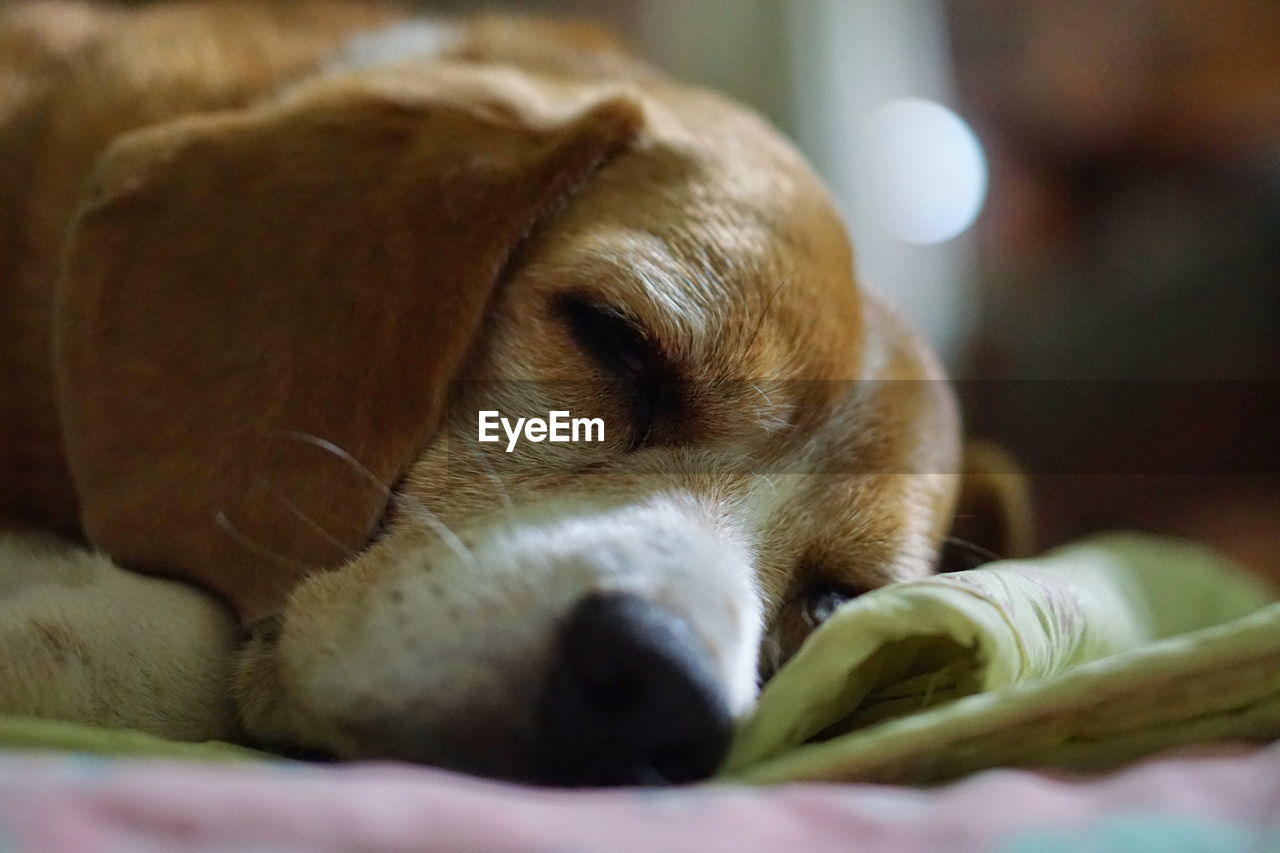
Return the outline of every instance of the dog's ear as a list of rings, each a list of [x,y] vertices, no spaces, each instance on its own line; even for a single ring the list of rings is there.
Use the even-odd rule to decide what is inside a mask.
[[[369,540],[386,509],[390,488],[439,427],[447,389],[478,332],[490,301],[520,247],[600,165],[634,138],[642,122],[639,105],[623,97],[604,99],[567,117],[531,117],[514,107],[472,96],[456,103],[364,88],[293,97],[269,107],[185,119],[127,136],[105,154],[74,227],[57,308],[56,347],[66,446],[88,539],[128,566],[194,580],[225,596],[247,621],[273,611],[308,570],[339,564]]]
[[[997,445],[971,440],[964,448],[960,489],[951,530],[941,549],[940,567],[944,572],[968,569],[992,560],[1029,556],[1034,544],[1034,527],[1031,495],[1027,478],[1011,455]]]

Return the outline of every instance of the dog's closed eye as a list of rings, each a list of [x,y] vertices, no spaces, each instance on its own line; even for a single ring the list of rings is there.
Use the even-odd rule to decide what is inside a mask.
[[[575,342],[610,379],[627,401],[631,424],[630,449],[638,449],[654,442],[664,425],[676,415],[681,401],[680,378],[674,365],[650,333],[620,309],[582,295],[573,294],[559,298],[557,306]]]

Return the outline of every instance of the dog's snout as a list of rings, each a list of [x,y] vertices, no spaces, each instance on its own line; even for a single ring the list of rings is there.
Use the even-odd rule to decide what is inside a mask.
[[[548,782],[569,785],[617,785],[683,782],[704,778],[713,772],[727,749],[733,723],[708,650],[683,618],[634,594],[594,594],[575,605],[560,629],[542,703],[540,722],[545,750],[543,774]]]

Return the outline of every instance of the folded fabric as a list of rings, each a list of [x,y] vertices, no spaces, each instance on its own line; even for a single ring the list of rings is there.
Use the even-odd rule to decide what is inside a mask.
[[[1197,546],[1136,534],[1109,534],[1034,559],[997,562],[978,569],[885,588],[856,599],[832,616],[767,685],[756,709],[739,733],[722,776],[743,781],[839,780],[928,783],[999,765],[1105,766],[1171,746],[1226,738],[1265,739],[1280,736],[1280,608],[1270,591],[1230,563]]]

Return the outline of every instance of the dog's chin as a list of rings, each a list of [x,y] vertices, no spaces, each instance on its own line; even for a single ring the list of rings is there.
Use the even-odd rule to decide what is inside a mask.
[[[281,618],[277,617],[254,627],[239,653],[234,685],[245,730],[256,745],[287,756],[326,760],[396,760],[423,764],[473,775],[524,782],[537,782],[538,776],[527,727],[512,726],[516,713],[488,713],[474,707],[456,715],[454,724],[437,721],[441,708],[394,707],[352,695],[339,707],[311,707],[282,676],[278,645]],[[405,719],[416,719],[416,725],[405,725]]]
[[[537,676],[523,684],[503,683],[506,702],[485,701],[481,696],[448,705],[421,699],[414,703],[393,703],[363,695],[350,695],[337,707],[318,709],[299,701],[281,680],[275,649],[259,640],[250,640],[241,652],[236,683],[245,728],[256,745],[295,759],[330,761],[404,761],[475,776],[525,784],[565,787],[636,785],[646,786],[693,782],[711,776],[727,746],[732,721],[726,711],[718,717],[719,724],[700,732],[698,739],[676,753],[638,762],[629,751],[633,743],[622,742],[619,749],[588,735],[579,737],[572,714],[564,715],[565,698],[548,699],[546,685],[557,680],[544,666],[530,666],[526,673]],[[713,687],[712,706],[727,709],[721,691]],[[641,737],[654,731],[649,725]]]
[[[554,781],[539,750],[532,725],[524,721],[522,715],[482,709],[470,708],[451,715],[450,719],[425,722],[419,726],[405,726],[403,712],[374,712],[363,718],[329,722],[314,733],[314,738],[325,745],[314,752],[344,761],[403,761],[485,778],[529,784],[546,784]],[[314,751],[303,747],[304,754]]]

